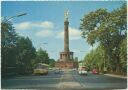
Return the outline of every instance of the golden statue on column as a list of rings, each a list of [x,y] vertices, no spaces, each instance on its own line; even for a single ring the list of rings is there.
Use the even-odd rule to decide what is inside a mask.
[[[64,13],[64,17],[65,21],[68,21],[69,15],[69,10],[66,10]]]

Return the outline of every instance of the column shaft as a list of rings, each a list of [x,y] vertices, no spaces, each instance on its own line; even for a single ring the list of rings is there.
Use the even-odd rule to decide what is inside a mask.
[[[68,27],[69,23],[70,22],[66,21],[64,23],[64,50],[65,52],[69,52],[69,34]]]

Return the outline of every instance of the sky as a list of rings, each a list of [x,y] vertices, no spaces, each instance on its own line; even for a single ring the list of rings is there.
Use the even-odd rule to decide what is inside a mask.
[[[54,59],[57,60],[59,59],[59,52],[62,52],[64,48],[64,42],[63,38],[64,28],[64,11],[69,10],[69,49],[74,52],[74,57],[78,57],[79,60],[82,60],[87,53],[91,50],[92,50],[92,47],[87,43],[85,39],[81,38],[80,33],[81,35],[81,31],[79,30],[80,24],[80,18],[81,20],[83,16],[88,14],[89,12],[94,11],[100,8],[105,8],[110,12],[115,9],[120,7],[124,2],[125,1],[3,1],[1,4],[1,16],[9,18],[9,17],[24,13],[27,13],[27,15],[21,17],[17,17],[10,20],[12,21],[17,33],[22,36],[29,37],[32,41],[33,44],[36,49],[39,49],[40,47],[47,51],[49,53],[49,57]],[[96,48],[97,46],[98,45],[94,45],[93,48]]]

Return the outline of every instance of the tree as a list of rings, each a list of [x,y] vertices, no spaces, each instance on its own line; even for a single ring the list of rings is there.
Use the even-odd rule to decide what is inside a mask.
[[[120,62],[119,55],[120,51],[119,50],[119,46],[123,39],[126,38],[127,24],[126,17],[127,19],[127,11],[126,4],[123,4],[122,7],[118,8],[119,9],[114,10],[111,12],[109,12],[105,9],[99,9],[93,12],[90,12],[87,16],[86,14],[82,20],[81,18],[81,23],[80,28],[82,32],[82,37],[87,39],[87,42],[91,45],[95,44],[95,42],[97,42],[101,45],[102,45],[108,60],[109,60],[109,63],[114,66],[113,69],[115,71],[119,72],[120,70]]]
[[[2,72],[2,76],[4,76],[4,75],[9,73],[11,71],[10,68],[11,67],[15,68],[16,66],[16,53],[17,53],[16,49],[17,39],[17,35],[14,28],[12,23],[11,22],[6,20],[7,19],[3,19],[1,23],[1,60]]]
[[[121,68],[122,72],[126,72],[124,74],[128,73],[127,72],[127,39],[125,38],[120,45],[120,61],[121,59],[120,65],[121,63]]]
[[[105,55],[103,50],[101,46],[98,46],[96,49],[92,50],[86,55],[85,55],[84,59],[84,63],[86,67],[90,70],[94,69],[95,68],[100,71],[103,71],[104,67],[104,59]]]
[[[20,72],[19,73],[23,74],[27,73],[31,73],[33,68],[33,65],[32,67],[33,63],[34,58],[35,60],[36,55],[36,51],[32,44],[31,40],[27,37],[26,38],[24,37],[19,37],[17,43],[17,49],[18,53],[17,54],[17,67]]]
[[[48,53],[44,50],[41,49],[43,48],[39,48],[39,49],[36,53],[36,59],[35,63],[42,63],[49,64],[49,58]]]
[[[51,67],[55,67],[55,60],[53,59],[49,59],[49,66]]]

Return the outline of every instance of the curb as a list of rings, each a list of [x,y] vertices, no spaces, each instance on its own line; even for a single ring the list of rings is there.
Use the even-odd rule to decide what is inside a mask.
[[[105,74],[103,75],[114,77],[120,78],[127,79],[127,75],[126,77],[124,76],[117,75],[109,74]]]

